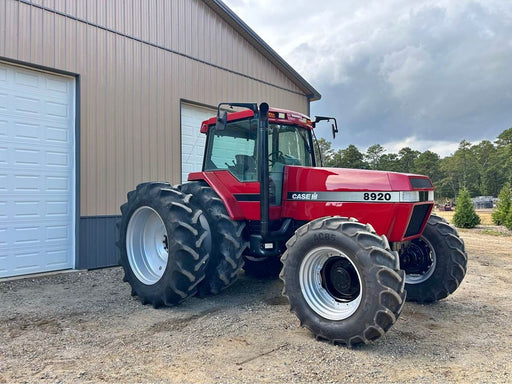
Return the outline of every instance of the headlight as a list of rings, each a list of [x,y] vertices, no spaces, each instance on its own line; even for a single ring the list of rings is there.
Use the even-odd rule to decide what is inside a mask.
[[[400,202],[419,202],[419,191],[401,191],[400,194]]]

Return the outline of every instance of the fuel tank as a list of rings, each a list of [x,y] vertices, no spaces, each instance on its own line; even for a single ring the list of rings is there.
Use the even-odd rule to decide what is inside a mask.
[[[281,216],[303,221],[310,221],[320,217],[335,215],[353,217],[364,223],[370,223],[379,235],[386,235],[390,241],[400,241],[409,240],[420,236],[431,212],[434,202],[434,188],[428,177],[419,175],[390,172],[336,168],[317,168],[294,166],[286,166],[284,170]]]

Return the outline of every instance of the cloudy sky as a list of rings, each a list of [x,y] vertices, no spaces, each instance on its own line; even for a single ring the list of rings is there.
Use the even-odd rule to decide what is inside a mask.
[[[311,104],[311,115],[334,115],[338,120],[342,133],[333,143],[337,149],[354,143],[361,151],[378,142],[390,152],[396,152],[405,145],[421,151],[430,149],[444,156],[454,152],[462,138],[474,143],[484,139],[494,140],[499,133],[512,126],[512,0],[367,0],[363,1],[343,0],[223,0],[227,5],[299,73],[322,94],[322,99]],[[333,141],[325,124],[319,135]]]

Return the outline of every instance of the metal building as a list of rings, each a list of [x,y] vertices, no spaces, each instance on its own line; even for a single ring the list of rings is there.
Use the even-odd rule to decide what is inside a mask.
[[[222,101],[266,101],[272,105],[308,113],[310,102],[320,98],[319,93],[282,59],[224,4],[217,0],[1,0],[0,5],[0,277],[5,277],[65,269],[98,268],[117,264],[116,223],[127,192],[143,181],[158,180],[179,183],[187,172],[200,169],[204,140],[199,133],[200,122],[215,113],[215,106]]]

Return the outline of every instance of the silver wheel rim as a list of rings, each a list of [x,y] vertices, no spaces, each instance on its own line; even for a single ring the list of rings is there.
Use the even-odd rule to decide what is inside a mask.
[[[139,281],[147,285],[152,285],[159,281],[163,275],[167,266],[168,256],[167,244],[168,244],[166,228],[162,219],[158,213],[152,208],[147,206],[142,206],[134,212],[129,221],[127,229],[126,242],[126,248],[128,259],[131,269]]]
[[[406,274],[406,284],[418,284],[422,283],[426,281],[431,277],[435,270],[437,261],[436,253],[431,243],[423,236],[419,239],[429,246],[428,247],[430,252],[429,253],[431,261],[432,262],[429,268],[425,273],[419,274]]]
[[[362,299],[363,289],[359,272],[356,267],[348,257],[342,252],[334,248],[328,247],[320,247],[312,250],[305,256],[300,267],[299,275],[301,290],[306,301],[311,309],[324,318],[330,320],[336,321],[345,319],[351,316],[359,307]],[[348,302],[341,302],[336,300],[322,285],[322,280],[321,271],[327,261],[333,257],[340,257],[348,260],[357,273],[357,275],[360,291],[359,295],[353,300]]]

